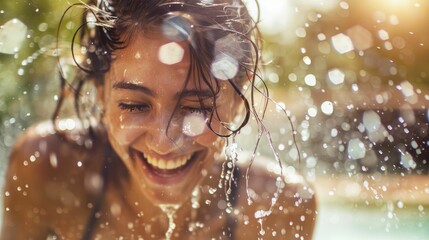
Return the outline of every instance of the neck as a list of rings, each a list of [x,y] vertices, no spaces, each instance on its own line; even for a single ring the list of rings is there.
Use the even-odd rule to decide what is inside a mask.
[[[179,204],[155,204],[146,197],[143,192],[145,190],[140,187],[137,182],[132,180],[128,173],[125,166],[118,161],[120,166],[113,167],[114,180],[111,190],[112,193],[110,197],[112,204],[114,202],[121,206],[121,217],[125,216],[131,221],[140,223],[143,226],[147,226],[148,222],[153,226],[151,232],[157,235],[157,234],[164,235],[171,224],[172,220],[175,225],[175,232],[181,229],[188,229],[191,223],[195,222],[198,214],[198,208],[201,203],[199,202],[200,196],[199,188],[198,186],[190,198]],[[168,214],[172,214],[172,218],[169,218]],[[129,176],[125,178],[122,176]]]

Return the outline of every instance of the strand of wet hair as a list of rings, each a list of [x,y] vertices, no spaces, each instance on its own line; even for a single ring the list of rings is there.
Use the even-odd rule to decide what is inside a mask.
[[[74,106],[76,114],[78,119],[82,120],[81,111],[79,107],[79,100],[81,95],[80,91],[86,83],[82,80],[79,80],[77,87],[73,87],[73,85],[67,81],[60,62],[60,58],[59,37],[61,27],[65,17],[69,11],[76,7],[82,7],[86,10],[82,16],[85,16],[85,12],[91,12],[96,19],[96,22],[89,22],[85,19],[83,19],[83,23],[79,26],[72,36],[71,47],[71,52],[73,61],[80,70],[86,73],[91,73],[92,71],[85,68],[76,60],[76,56],[74,50],[74,46],[77,35],[84,27],[91,23],[92,23],[98,26],[106,27],[111,25],[105,24],[100,24],[99,21],[100,20],[95,12],[102,12],[103,10],[88,5],[85,3],[81,2],[79,3],[75,3],[71,5],[66,9],[61,17],[57,28],[56,39],[57,66],[60,80],[60,92],[57,104],[55,108],[51,119],[54,123],[54,129],[56,129],[56,125],[55,123],[59,115],[66,97],[67,88],[73,91],[74,95]],[[92,131],[91,126],[89,126],[90,134]]]

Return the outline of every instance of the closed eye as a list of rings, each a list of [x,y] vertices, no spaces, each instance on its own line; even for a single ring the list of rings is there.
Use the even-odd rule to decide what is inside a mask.
[[[200,107],[196,108],[190,107],[183,107],[182,109],[190,113],[194,113],[207,115],[208,114],[213,111],[213,108],[211,107]]]
[[[144,112],[149,110],[150,108],[150,106],[146,104],[135,104],[123,103],[119,103],[118,106],[121,110],[124,110],[130,112]]]

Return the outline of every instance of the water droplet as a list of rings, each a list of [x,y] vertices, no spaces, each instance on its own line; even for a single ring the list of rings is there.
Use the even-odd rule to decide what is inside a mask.
[[[48,24],[44,22],[42,23],[40,23],[38,27],[38,29],[40,32],[44,32],[47,31],[48,27]]]
[[[134,227],[133,223],[131,222],[129,222],[128,225],[128,229],[133,229]]]
[[[260,229],[259,233],[261,236],[265,235],[265,231],[263,227],[263,220],[262,219],[258,219],[258,221],[260,225]]]
[[[112,203],[110,207],[110,212],[111,212],[113,216],[119,217],[119,216],[121,213],[121,207],[120,205],[116,203]]]
[[[341,54],[343,54],[354,50],[354,47],[351,39],[346,35],[342,33],[341,33],[332,37],[331,39],[334,49]]]
[[[222,80],[226,80],[234,78],[238,72],[239,67],[238,65],[238,61],[226,54],[221,53],[216,56],[211,66],[211,72],[215,78]]]
[[[332,114],[334,109],[333,104],[331,101],[326,101],[321,104],[321,111],[326,115],[330,115]]]
[[[261,219],[261,218],[269,216],[271,213],[271,211],[261,210],[257,210],[254,215],[256,219]]]
[[[309,86],[315,86],[317,82],[315,75],[311,74],[309,74],[305,76],[304,79],[305,84]]]
[[[307,65],[311,65],[311,61],[312,62],[310,57],[306,56],[303,57],[303,62]]]
[[[216,188],[209,188],[209,192],[210,194],[214,194],[217,190]]]
[[[192,137],[198,136],[204,132],[206,125],[206,119],[203,113],[193,113],[185,116],[183,121],[182,132],[186,135]]]
[[[381,124],[380,116],[374,111],[365,111],[363,115],[363,119],[362,123],[363,123],[367,131],[371,133],[376,131],[380,128]]]
[[[306,30],[302,27],[300,27],[296,29],[295,33],[297,37],[301,38],[305,38],[306,36]]]
[[[346,10],[349,9],[349,4],[347,2],[343,1],[339,3],[339,4],[341,8]]]
[[[316,167],[317,163],[317,158],[316,158],[312,156],[311,156],[307,158],[306,161],[306,167],[308,168],[312,168]]]
[[[316,117],[318,112],[318,111],[316,107],[312,106],[313,107],[309,107],[307,111],[308,115],[311,117]]]
[[[181,62],[184,56],[184,50],[179,44],[175,42],[170,42],[172,43],[168,43],[161,46],[158,53],[158,57],[161,62],[168,65],[172,65]]]
[[[17,73],[19,76],[23,76],[25,72],[23,68],[19,68],[17,72]]]
[[[354,160],[363,158],[364,156],[365,158],[366,150],[364,143],[360,140],[361,139],[356,138],[349,140],[347,151],[348,151],[348,153],[349,157]]]
[[[407,169],[415,169],[417,165],[412,155],[408,152],[402,153],[401,151],[401,159],[400,164]]]
[[[26,37],[27,33],[27,26],[18,19],[14,18],[14,19],[10,20],[3,25],[0,29],[0,53],[9,54],[14,54],[19,51],[20,48]]]
[[[345,75],[341,70],[337,69],[333,69],[328,72],[328,78],[332,84],[333,83],[334,85],[338,85],[343,83],[345,78]]]
[[[349,36],[352,41],[353,45],[357,50],[361,50],[362,51],[372,47],[373,43],[372,35],[370,31],[360,25],[356,25],[356,26],[350,28],[346,31],[348,36]]]
[[[382,40],[388,40],[389,38],[389,34],[386,30],[382,29],[378,31],[378,37]]]
[[[177,210],[180,206],[181,205],[175,204],[160,204],[159,206],[162,211],[167,215],[169,221],[169,225],[167,230],[165,234],[166,240],[170,240],[176,225],[174,221],[174,215]]]

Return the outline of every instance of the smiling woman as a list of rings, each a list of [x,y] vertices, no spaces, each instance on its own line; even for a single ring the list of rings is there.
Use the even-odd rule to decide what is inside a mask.
[[[262,78],[257,74],[259,58],[259,42],[256,22],[251,19],[244,4],[238,0],[192,0],[184,1],[100,0],[70,6],[83,8],[83,21],[76,34],[81,33],[79,57],[74,43],[71,50],[79,70],[73,83],[68,84],[60,66],[62,93],[53,120],[30,127],[17,141],[11,153],[5,189],[2,239],[45,239],[51,237],[65,239],[161,239],[242,239],[260,237],[266,239],[311,239],[315,222],[316,204],[313,190],[300,176],[285,176],[281,160],[273,149],[278,169],[271,172],[268,167],[272,161],[256,156],[260,138],[266,135],[270,144],[270,135],[263,121],[264,112],[269,101],[268,92]],[[234,139],[252,116],[258,125],[258,138],[253,154],[246,154],[238,149]],[[64,119],[60,117],[63,102],[68,92],[73,92],[77,119]],[[87,92],[82,89],[89,83],[97,88],[96,103],[88,102]],[[255,94],[260,94],[264,100],[262,109],[256,109]]]

